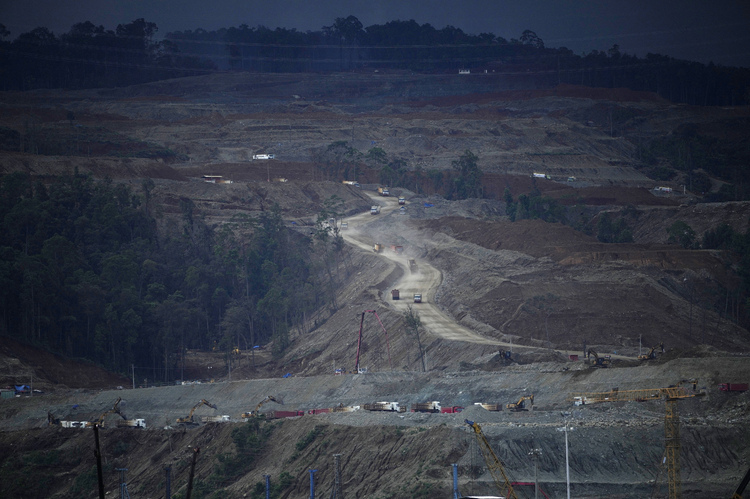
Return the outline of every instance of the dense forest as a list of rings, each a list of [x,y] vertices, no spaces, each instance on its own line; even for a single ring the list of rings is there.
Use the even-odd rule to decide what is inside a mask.
[[[299,236],[285,228],[277,207],[262,213],[259,217],[239,219],[217,231],[204,224],[189,198],[180,200],[180,220],[156,220],[151,198],[152,181],[145,179],[138,193],[128,187],[77,173],[43,182],[21,172],[0,177],[0,333],[73,357],[85,358],[125,374],[132,364],[152,371],[151,379],[180,379],[180,353],[191,347],[229,352],[235,347],[246,349],[273,341],[273,353],[280,354],[287,345],[290,329],[301,326],[317,310],[329,302],[338,281],[342,238],[321,223],[313,238]],[[329,200],[319,218],[335,216],[336,199]],[[308,251],[311,244],[324,245],[325,251]],[[310,261],[308,254],[324,255],[317,261]]]
[[[614,45],[606,51],[595,50],[587,54],[576,54],[564,47],[550,49],[536,33],[527,29],[517,38],[507,39],[492,33],[468,34],[453,25],[438,29],[428,24],[419,25],[415,20],[397,21],[365,27],[354,15],[339,19],[317,31],[299,32],[295,29],[240,26],[210,31],[199,29],[169,33],[156,42],[157,25],[141,18],[110,30],[87,21],[75,24],[68,32],[57,36],[45,27],[39,27],[9,42],[9,31],[0,24],[0,90],[25,90],[37,88],[91,88],[124,86],[158,80],[221,71],[286,72],[309,72],[405,70],[429,73],[455,74],[462,69],[473,73],[500,75],[518,88],[547,88],[563,83],[612,88],[621,87],[654,92],[672,101],[700,105],[742,105],[750,103],[750,69],[702,64],[654,54],[641,58],[623,53]]]

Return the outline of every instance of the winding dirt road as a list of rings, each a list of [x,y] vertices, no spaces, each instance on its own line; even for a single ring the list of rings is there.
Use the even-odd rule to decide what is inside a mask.
[[[442,281],[442,273],[423,259],[415,259],[418,269],[412,273],[408,262],[411,257],[406,254],[398,254],[386,246],[379,255],[402,269],[402,277],[393,285],[393,289],[399,289],[400,300],[387,299],[387,304],[400,312],[406,312],[409,305],[417,312],[424,330],[429,334],[441,339],[479,344],[492,345],[514,349],[551,350],[544,348],[518,345],[483,336],[457,323],[434,304],[434,296]],[[367,212],[343,219],[348,223],[349,229],[340,232],[346,243],[366,251],[373,251],[374,241],[370,233],[364,227],[380,218],[393,213],[388,219],[395,225],[403,225],[396,213],[400,208],[396,197],[382,197],[374,193],[367,193],[372,199],[372,204],[382,206],[379,216]],[[413,303],[414,293],[422,293],[422,303]],[[611,358],[629,359],[633,358],[612,354]],[[568,350],[553,350],[567,356]],[[405,209],[409,209],[408,203]],[[390,298],[390,292],[386,295]]]
[[[496,345],[510,345],[494,339],[484,337],[458,324],[433,304],[435,293],[442,281],[442,273],[424,260],[415,260],[417,264],[417,272],[411,272],[408,263],[409,257],[404,254],[399,254],[386,247],[379,255],[402,268],[403,276],[395,283],[394,289],[399,289],[401,300],[389,300],[389,305],[401,312],[405,312],[410,304],[418,312],[422,325],[427,332],[437,337],[447,340]],[[399,210],[398,200],[393,197],[382,197],[368,193],[373,199],[373,205],[381,205],[381,211],[379,215],[364,213],[345,219],[350,227],[357,227],[357,230],[348,230],[340,232],[347,243],[368,251],[373,251],[374,241],[362,228],[377,217],[382,217]],[[422,303],[415,304],[412,297],[416,293],[422,293]],[[401,224],[397,216],[392,216],[393,224]]]

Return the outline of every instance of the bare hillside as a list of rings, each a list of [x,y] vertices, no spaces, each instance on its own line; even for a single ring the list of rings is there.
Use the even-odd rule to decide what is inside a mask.
[[[494,78],[354,73],[334,75],[219,74],[117,89],[0,94],[0,120],[6,149],[0,153],[0,174],[25,170],[41,180],[76,170],[131,185],[136,193],[146,178],[153,180],[151,207],[161,225],[176,224],[182,200],[190,200],[205,224],[215,229],[240,214],[258,214],[278,204],[288,230],[307,238],[323,205],[333,194],[341,201],[344,247],[340,264],[329,270],[338,284],[335,303],[320,310],[290,336],[290,347],[274,358],[271,345],[230,358],[221,352],[188,351],[182,375],[187,384],[156,387],[153,379],[134,380],[8,342],[0,350],[2,384],[33,382],[46,393],[0,401],[1,497],[96,497],[92,430],[47,426],[48,420],[95,421],[119,399],[124,416],[146,419],[146,431],[115,427],[119,416],[109,413],[101,433],[107,492],[117,494],[119,468],[126,468],[131,495],[158,498],[164,489],[164,467],[172,466],[174,492],[185,495],[191,460],[199,448],[194,496],[261,497],[263,474],[285,483],[277,497],[303,497],[309,489],[309,469],[319,469],[315,482],[329,495],[334,478],[333,454],[340,454],[346,496],[391,498],[451,496],[451,464],[458,464],[462,493],[498,493],[465,419],[477,421],[516,481],[532,482],[535,470],[528,450],[540,447],[539,478],[551,498],[565,494],[564,419],[577,428],[570,438],[572,487],[575,497],[639,498],[667,494],[667,474],[663,467],[665,402],[660,399],[573,406],[571,394],[665,388],[684,381],[696,381],[680,403],[683,498],[728,497],[748,465],[748,392],[719,392],[717,384],[750,382],[750,333],[736,321],[737,263],[721,251],[685,249],[669,242],[667,230],[676,220],[688,223],[698,235],[725,222],[739,233],[749,229],[749,203],[696,204],[697,196],[682,190],[681,178],[667,183],[650,180],[639,160],[639,143],[687,124],[736,141],[749,110],[679,107],[648,94],[564,86],[546,91],[517,90]],[[605,213],[628,217],[634,243],[606,244],[570,225],[532,220],[509,221],[503,196],[506,187],[515,197],[533,191],[555,199],[589,228]],[[436,194],[427,174],[448,170],[466,149],[478,155],[486,198],[449,202]],[[393,189],[389,198],[376,196],[382,166],[364,156],[375,146],[427,180]],[[312,415],[309,410],[392,401],[405,407],[432,400],[466,409],[460,414],[393,413],[364,411]],[[322,151],[343,140],[361,154],[357,168],[323,169]],[[261,411],[303,411],[304,416],[244,423],[240,416],[271,394],[279,400]],[[230,422],[180,426],[175,423],[204,398],[218,408],[198,407],[196,419],[227,414]],[[419,338],[407,331],[404,315],[410,305],[423,321]],[[533,393],[533,410],[510,412],[507,405]],[[590,348],[612,363],[598,370],[583,354]],[[661,343],[666,349],[647,361],[636,358]],[[219,176],[234,183],[208,184],[203,175]],[[475,403],[496,403],[504,410],[490,413]],[[355,175],[362,188],[341,184]],[[22,141],[34,147],[21,153],[14,145]],[[669,193],[654,193],[656,185],[673,188]],[[382,206],[378,216],[368,212],[373,203]],[[274,159],[252,159],[257,154],[274,154]],[[394,196],[406,198],[402,212]]]

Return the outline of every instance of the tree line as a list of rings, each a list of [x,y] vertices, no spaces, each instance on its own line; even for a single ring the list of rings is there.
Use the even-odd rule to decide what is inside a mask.
[[[235,347],[246,349],[272,342],[274,354],[282,354],[293,328],[300,328],[318,309],[329,303],[341,276],[341,252],[336,250],[327,229],[320,228],[317,238],[303,237],[285,227],[277,205],[255,217],[241,217],[216,229],[207,226],[191,200],[180,199],[180,217],[157,217],[152,196],[154,183],[144,179],[138,191],[110,181],[94,181],[90,176],[78,173],[42,181],[20,172],[0,177],[0,334],[72,357],[88,359],[112,370],[127,373],[131,364],[152,368],[164,381],[178,377],[182,354],[188,348],[212,349],[228,352]],[[324,245],[327,261],[311,259],[311,245]]]
[[[340,18],[316,31],[299,32],[295,29],[241,26],[208,31],[200,28],[167,33],[161,41],[155,41],[158,26],[141,18],[111,30],[87,21],[74,24],[69,32],[57,36],[47,28],[38,27],[8,42],[9,31],[0,24],[0,84],[3,90],[26,90],[36,88],[92,88],[121,86],[217,71],[288,72],[330,72],[337,71],[395,69],[432,73],[456,73],[460,69],[497,75],[514,80],[514,88],[547,88],[564,83],[655,92],[669,100],[699,105],[742,105],[750,102],[750,69],[684,61],[658,54],[648,54],[642,58],[622,53],[616,44],[606,51],[594,50],[587,54],[576,54],[565,47],[549,48],[534,31],[526,30],[517,38],[508,39],[491,33],[469,34],[451,25],[440,29],[411,20],[397,20],[365,27],[354,15]]]

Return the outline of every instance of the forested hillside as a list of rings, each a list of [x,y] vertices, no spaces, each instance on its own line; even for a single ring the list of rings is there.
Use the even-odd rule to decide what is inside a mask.
[[[118,25],[114,30],[86,21],[75,23],[67,33],[57,35],[43,26],[22,34],[12,41],[5,41],[10,32],[0,24],[0,90],[27,90],[37,88],[86,88],[119,87],[152,81],[223,71],[274,73],[305,73],[314,72],[404,70],[425,73],[457,73],[460,69],[474,77],[488,73],[504,76],[507,89],[551,88],[562,83],[654,92],[672,101],[700,105],[743,105],[749,102],[750,69],[701,64],[650,53],[643,58],[621,52],[617,43],[606,50],[594,50],[587,54],[577,54],[565,47],[547,47],[541,37],[527,28],[518,38],[508,38],[492,33],[468,34],[458,27],[446,26],[440,29],[411,20],[394,20],[381,25],[364,26],[354,15],[339,18],[317,31],[299,32],[295,29],[242,25],[210,31],[199,28],[169,33],[157,41],[158,25],[142,18]]]
[[[154,183],[147,178],[136,193],[123,184],[94,180],[89,176],[77,173],[43,182],[21,172],[0,177],[0,265],[2,334],[70,356],[88,359],[125,374],[133,362],[154,367],[157,379],[170,380],[180,363],[179,353],[189,348],[228,350],[233,346],[251,347],[272,341],[277,354],[285,349],[290,328],[301,323],[306,314],[330,300],[335,276],[307,258],[313,240],[286,230],[277,207],[262,212],[257,218],[245,217],[216,230],[205,225],[190,199],[180,199],[181,218],[157,222],[150,194]],[[315,243],[333,249],[320,253],[334,257],[336,240],[321,229]],[[318,275],[330,276],[325,288]]]

